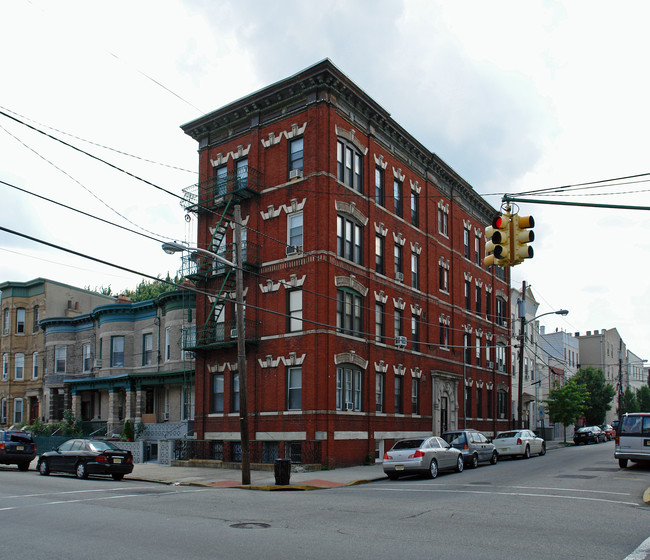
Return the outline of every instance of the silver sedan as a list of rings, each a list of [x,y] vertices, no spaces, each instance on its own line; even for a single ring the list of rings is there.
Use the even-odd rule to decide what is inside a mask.
[[[383,468],[386,475],[392,480],[398,479],[400,475],[415,474],[425,474],[431,478],[435,478],[441,470],[454,470],[461,473],[464,466],[463,456],[461,451],[452,447],[441,437],[433,437],[421,437],[404,439],[396,442],[391,449],[384,454],[383,461]]]
[[[516,430],[498,432],[493,442],[500,457],[505,456],[520,456],[525,458],[529,458],[533,454],[545,455],[546,451],[546,447],[544,439],[537,437],[531,430],[526,429]]]

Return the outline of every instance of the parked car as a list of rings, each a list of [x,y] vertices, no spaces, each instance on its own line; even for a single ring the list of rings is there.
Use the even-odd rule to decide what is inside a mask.
[[[480,462],[488,461],[492,464],[496,464],[498,460],[498,454],[493,443],[488,440],[481,432],[471,429],[465,429],[463,430],[449,431],[442,434],[442,438],[449,444],[462,452],[465,464],[472,468],[476,468]]]
[[[604,424],[600,426],[601,430],[605,433],[607,442],[613,439],[614,439],[616,434],[615,430],[611,425],[607,424]]]
[[[574,434],[574,444],[578,445],[582,443],[587,444],[591,442],[598,443],[606,440],[606,436],[598,426],[586,426],[578,429]]]
[[[31,462],[36,456],[36,445],[30,432],[11,430],[0,430],[0,463],[5,465],[16,464],[19,470],[23,471],[27,471]]]
[[[66,472],[75,474],[79,478],[86,478],[90,475],[110,475],[115,480],[121,480],[126,474],[130,474],[133,470],[133,457],[131,451],[119,449],[114,443],[108,441],[84,439],[71,439],[60,445],[57,449],[42,454],[39,458],[37,468],[41,475],[47,476],[52,472]]]
[[[464,465],[463,455],[459,450],[454,448],[441,438],[435,437],[428,437],[410,438],[397,441],[390,450],[385,453],[383,459],[383,469],[386,475],[392,480],[398,479],[400,475],[409,474],[425,474],[431,478],[436,478],[439,471],[448,470],[455,470],[462,473]]]
[[[537,436],[530,430],[524,429],[522,430],[514,430],[498,432],[494,440],[495,447],[500,457],[505,456],[520,456],[528,459],[532,454],[545,455],[546,451],[546,445],[544,439]]]
[[[627,468],[628,461],[639,462],[650,462],[650,413],[625,413],[621,419],[617,432],[615,442],[615,458],[618,459],[620,468]]]

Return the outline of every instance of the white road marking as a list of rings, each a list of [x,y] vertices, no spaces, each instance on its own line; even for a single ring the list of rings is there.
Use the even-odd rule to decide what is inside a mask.
[[[626,556],[623,560],[645,560],[650,557],[650,536],[644,542],[639,545],[630,555]]]
[[[122,494],[120,495],[83,498],[68,500],[60,500],[31,504],[20,505],[0,508],[0,512],[21,509],[46,506],[88,502],[95,502],[99,501],[138,497],[139,498],[146,497],[141,494]],[[198,489],[178,490],[166,492],[164,494],[177,494],[203,492],[210,490],[212,490],[207,488],[196,488]],[[53,495],[58,495],[89,492],[93,492],[95,490],[87,490],[89,491],[69,492],[56,493]],[[26,497],[40,496],[37,494],[28,496],[27,494]],[[43,495],[52,495],[52,493],[48,494],[40,494]]]
[[[375,491],[404,492],[423,492],[446,493],[465,493],[472,494],[495,495],[511,496],[530,497],[547,498],[573,500],[613,503],[623,505],[628,505],[639,506],[640,504],[633,502],[628,502],[617,500],[613,500],[597,498],[576,496],[565,496],[561,495],[515,492],[486,491],[472,490],[464,490],[460,489],[452,490],[445,489],[413,490],[406,488],[375,488],[371,489]]]

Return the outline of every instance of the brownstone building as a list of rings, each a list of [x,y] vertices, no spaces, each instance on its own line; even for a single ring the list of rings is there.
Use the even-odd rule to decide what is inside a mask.
[[[201,183],[187,191],[187,210],[198,214],[198,247],[233,260],[233,207],[240,204],[242,215],[248,401],[252,462],[289,456],[296,461],[340,465],[357,463],[382,454],[397,438],[470,426],[490,434],[507,427],[510,416],[509,283],[507,271],[483,268],[484,229],[497,212],[455,172],[393,120],[388,112],[326,60],[181,127],[198,142]],[[239,399],[234,302],[235,272],[229,267],[198,253],[186,256],[185,271],[203,293],[196,300],[196,437],[212,441],[215,457],[237,459],[240,449]]]

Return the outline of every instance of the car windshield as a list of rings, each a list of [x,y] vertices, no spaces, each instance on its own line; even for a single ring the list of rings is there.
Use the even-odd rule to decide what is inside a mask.
[[[91,450],[99,452],[107,450],[119,450],[116,446],[110,442],[104,441],[89,441],[88,444]]]
[[[466,438],[465,433],[461,432],[462,433],[447,433],[442,435],[443,439],[452,445],[463,445],[467,443],[467,439]]]
[[[395,443],[392,449],[396,450],[405,449],[415,449],[420,447],[425,439],[419,438],[417,439],[412,439],[402,440]]]
[[[582,433],[591,431],[591,428],[589,427],[582,427],[577,430],[578,433]]]
[[[518,432],[512,431],[510,432],[504,432],[497,434],[496,438],[495,439],[507,438],[516,437],[516,436]]]

